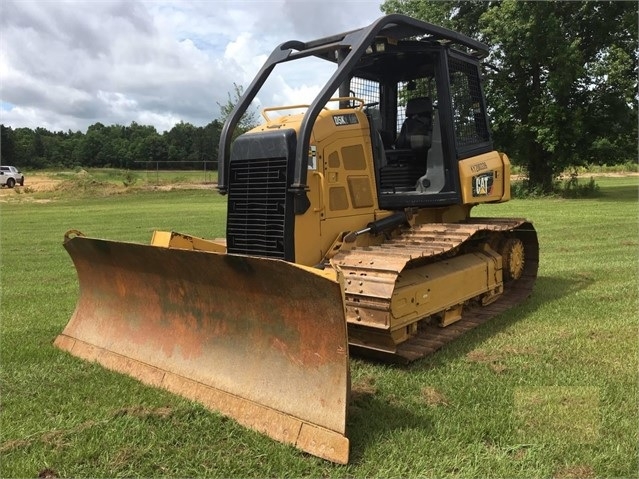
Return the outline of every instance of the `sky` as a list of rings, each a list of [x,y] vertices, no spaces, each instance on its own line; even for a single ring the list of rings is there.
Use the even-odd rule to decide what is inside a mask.
[[[12,127],[43,127],[50,131],[84,131],[94,123],[129,125],[133,122],[154,126],[162,133],[181,121],[202,127],[220,116],[219,104],[226,104],[236,85],[247,87],[272,50],[282,42],[293,39],[305,41],[366,26],[382,15],[379,0],[228,0],[191,1],[87,0],[80,2],[56,0],[0,0],[0,123]],[[269,106],[309,103],[330,72],[317,60],[307,60],[279,66],[257,97],[254,110]]]

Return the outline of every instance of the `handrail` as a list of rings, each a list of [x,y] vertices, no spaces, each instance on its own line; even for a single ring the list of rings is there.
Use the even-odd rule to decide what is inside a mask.
[[[325,207],[323,187],[324,183],[324,176],[321,172],[317,171],[313,171],[313,176],[317,176],[319,179],[319,189],[318,187],[319,195],[319,206],[312,211],[316,212],[320,212],[324,211]]]
[[[263,108],[261,112],[262,116],[267,122],[272,120],[267,114],[268,112],[275,111],[279,111],[292,109],[305,108],[307,109],[311,106],[308,104],[297,104],[293,105],[288,105],[268,107]],[[350,96],[348,97],[337,97],[329,99],[327,103],[350,100],[354,100],[360,103],[354,107],[352,107],[358,110],[362,110],[365,104],[364,100],[360,98]],[[325,111],[330,109],[325,106],[324,107]]]

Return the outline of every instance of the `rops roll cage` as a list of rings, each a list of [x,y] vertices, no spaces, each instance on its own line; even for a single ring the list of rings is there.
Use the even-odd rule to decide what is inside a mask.
[[[228,176],[232,133],[255,97],[277,64],[312,56],[338,62],[336,70],[306,111],[300,126],[299,136],[296,147],[293,182],[288,189],[302,205],[308,202],[305,193],[307,189],[307,159],[312,128],[319,113],[344,81],[349,80],[349,75],[377,37],[385,37],[396,41],[417,37],[430,43],[450,44],[465,47],[471,55],[482,58],[488,54],[488,46],[459,33],[403,15],[394,14],[381,17],[368,26],[363,28],[330,36],[307,42],[293,40],[282,43],[274,49],[225,122],[221,134],[218,156],[218,189],[221,194],[227,194],[229,185]]]

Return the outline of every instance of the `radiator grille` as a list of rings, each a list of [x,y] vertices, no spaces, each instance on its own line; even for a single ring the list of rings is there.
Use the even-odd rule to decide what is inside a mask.
[[[248,159],[230,161],[230,183],[227,219],[227,248],[230,253],[244,254],[285,259],[285,227],[287,207],[287,158]]]

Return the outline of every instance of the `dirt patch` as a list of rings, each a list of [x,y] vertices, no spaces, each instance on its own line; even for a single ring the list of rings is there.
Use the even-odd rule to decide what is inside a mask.
[[[53,191],[63,181],[58,179],[54,179],[46,175],[34,175],[27,178],[26,177],[24,186],[17,186],[13,188],[4,187],[0,187],[0,197],[14,195],[31,192],[40,192]]]
[[[473,350],[466,355],[466,359],[470,362],[481,363],[490,363],[498,361],[501,359],[501,356],[495,352],[487,352],[483,350]]]
[[[519,347],[508,346],[496,351],[487,351],[479,349],[469,352],[466,356],[467,361],[481,364],[485,364],[489,366],[491,370],[497,374],[505,373],[508,369],[504,362],[509,358],[514,356],[531,355],[536,355],[537,351],[531,347]]]
[[[55,189],[63,180],[57,179],[53,179],[47,176],[39,176],[35,175],[29,179],[28,183],[25,183],[25,187],[29,187],[34,191],[51,191]]]
[[[577,465],[573,466],[566,466],[559,469],[553,476],[553,478],[558,479],[584,479],[595,478],[596,474],[594,470],[591,466],[583,465]]]
[[[531,355],[535,356],[538,352],[535,348],[526,346],[520,347],[510,346],[506,346],[496,351],[488,351],[477,349],[470,352],[466,355],[466,359],[470,362],[483,363],[492,363],[499,362],[514,356]]]
[[[430,387],[426,387],[422,389],[421,394],[422,398],[427,405],[432,406],[441,406],[439,405],[448,406],[449,404],[447,398],[440,392],[434,388]]]
[[[356,402],[361,399],[377,394],[377,387],[375,384],[375,378],[371,376],[367,376],[360,379],[353,384],[351,388],[351,401]]]
[[[105,421],[98,422],[89,420],[69,429],[56,429],[29,436],[28,439],[12,440],[0,444],[0,454],[18,449],[27,448],[39,441],[47,445],[60,448],[65,446],[67,441],[66,439],[68,436],[77,434],[83,431],[104,423]]]
[[[45,468],[40,471],[38,475],[38,478],[48,479],[52,479],[57,478],[59,477],[56,471],[50,468]]]
[[[31,441],[23,439],[18,439],[16,440],[9,440],[4,442],[0,444],[0,453],[4,453],[9,452],[13,450],[23,448],[29,446],[31,443]]]
[[[502,363],[502,359],[501,355],[480,350],[474,350],[467,354],[466,358],[469,362],[473,362],[483,364],[487,364],[493,372],[497,374],[501,374],[507,371],[507,367]]]
[[[186,181],[167,184],[157,184],[138,182],[127,187],[123,184],[102,181],[92,178],[87,172],[79,172],[74,179],[55,178],[45,174],[29,175],[25,180],[24,186],[17,186],[13,188],[0,187],[0,202],[26,201],[40,203],[44,203],[54,201],[50,198],[34,198],[30,195],[34,193],[62,192],[81,193],[92,192],[105,196],[123,193],[129,191],[168,191],[190,189],[202,189],[215,190],[217,183],[211,182],[203,182],[199,183]]]
[[[363,409],[370,399],[374,397],[378,390],[378,389],[375,383],[376,381],[373,376],[366,376],[354,382],[352,385],[350,393],[349,412],[351,414],[357,415]]]

